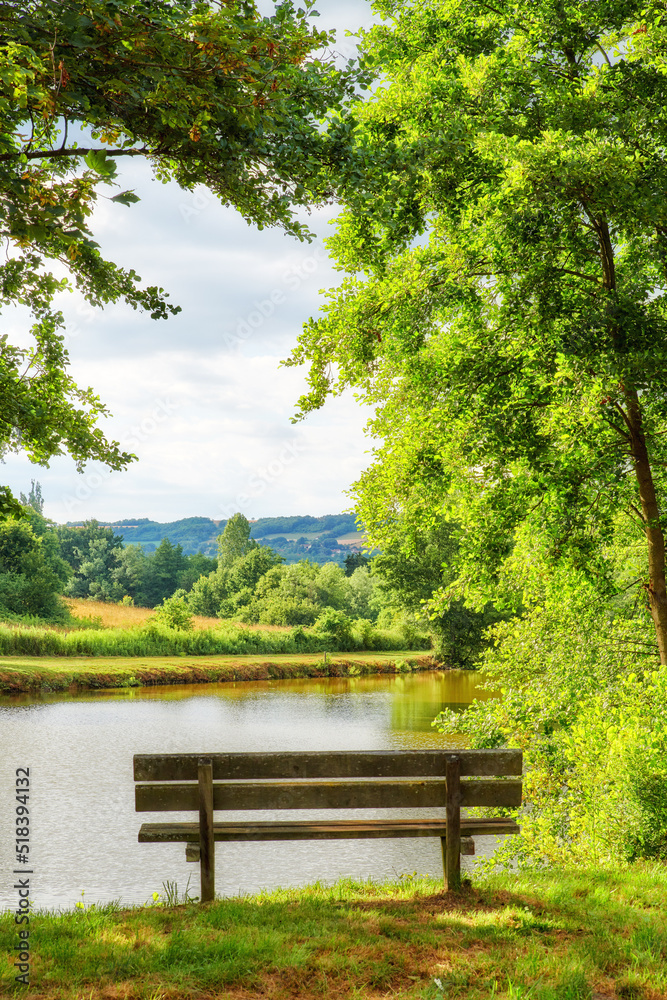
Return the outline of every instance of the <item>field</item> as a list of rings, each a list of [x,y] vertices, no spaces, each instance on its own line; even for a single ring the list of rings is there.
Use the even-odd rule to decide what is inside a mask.
[[[175,887],[167,884],[156,905],[130,909],[90,907],[59,914],[38,913],[31,917],[30,986],[15,986],[13,965],[18,932],[11,913],[0,917],[0,985],[2,995],[44,1000],[273,1000],[382,1000],[637,1000],[667,1000],[667,872],[664,865],[644,864],[622,871],[558,871],[496,876],[458,894],[443,893],[437,880],[406,875],[394,884],[376,885],[345,880],[335,885],[276,891],[252,897],[220,899],[204,906],[191,903],[172,905]]]
[[[130,628],[140,626],[150,619],[154,613],[153,609],[81,599],[66,598],[65,601],[73,617],[85,621],[99,619],[103,627],[124,628]],[[218,628],[221,624],[221,619],[201,616],[194,616],[194,624],[196,629]],[[290,627],[266,625],[243,625],[246,629],[266,631],[287,632]]]

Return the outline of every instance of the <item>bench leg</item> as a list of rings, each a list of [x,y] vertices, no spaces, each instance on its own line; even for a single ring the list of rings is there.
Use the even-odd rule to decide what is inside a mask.
[[[214,847],[213,808],[213,794],[212,763],[209,758],[199,759],[198,768],[199,796],[200,871],[201,881],[200,903],[209,902],[215,898],[215,870]]]
[[[461,803],[460,778],[460,758],[457,756],[447,757],[446,764],[446,813],[447,835],[443,844],[445,884],[447,891],[458,890],[461,885],[460,857],[461,847],[460,809]]]

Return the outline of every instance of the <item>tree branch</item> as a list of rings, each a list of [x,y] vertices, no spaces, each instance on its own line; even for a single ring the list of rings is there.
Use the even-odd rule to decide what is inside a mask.
[[[586,279],[600,285],[601,283],[598,278],[593,276],[582,273],[569,269],[555,266],[554,269],[560,272],[568,274]]]
[[[596,41],[596,47],[603,55],[606,61],[610,68],[613,68],[612,63],[611,63],[607,54],[603,47]]]
[[[66,157],[72,158],[85,156],[91,153],[104,152],[108,157],[150,155],[152,151],[145,147],[139,148],[110,150],[102,148],[61,148],[51,150],[4,153],[0,155],[0,161],[19,160],[23,155],[28,159],[46,159]]]

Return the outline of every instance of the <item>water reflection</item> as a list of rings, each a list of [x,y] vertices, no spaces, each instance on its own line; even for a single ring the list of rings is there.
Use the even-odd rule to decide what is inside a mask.
[[[15,868],[11,835],[14,806],[11,792],[15,768],[30,766],[32,781],[32,855],[36,906],[72,906],[84,888],[87,901],[121,898],[126,902],[143,902],[169,878],[183,887],[189,876],[197,883],[198,867],[185,863],[183,845],[138,845],[138,826],[152,817],[135,813],[131,757],[138,752],[189,752],[336,749],[412,749],[442,745],[443,739],[429,724],[442,707],[460,707],[487,693],[477,691],[475,674],[452,671],[403,675],[185,685],[42,696],[16,695],[0,700],[0,748],[2,761],[0,806],[5,832],[0,841],[0,863],[6,873]],[[441,873],[439,840],[411,840],[217,845],[217,891],[224,894],[251,891],[264,886],[334,880],[342,874],[378,878],[410,871]],[[7,880],[0,890],[0,905],[8,906],[14,901]]]

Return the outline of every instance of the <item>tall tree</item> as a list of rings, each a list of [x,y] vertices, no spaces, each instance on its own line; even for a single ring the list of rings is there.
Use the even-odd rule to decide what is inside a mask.
[[[228,520],[222,533],[218,538],[218,572],[229,570],[235,561],[244,556],[253,549],[257,547],[257,542],[250,538],[251,528],[247,518],[240,513],[236,513]]]
[[[328,166],[344,155],[344,132],[321,123],[350,93],[352,74],[337,70],[330,58],[315,58],[329,37],[310,25],[311,0],[296,11],[290,0],[278,3],[272,16],[262,17],[252,0],[0,0],[0,237],[12,249],[0,267],[0,303],[26,305],[34,317],[32,348],[11,346],[4,336],[0,341],[0,453],[23,449],[38,464],[66,450],[80,466],[92,458],[118,470],[134,458],[106,439],[94,425],[106,409],[92,390],[79,388],[68,373],[68,358],[60,333],[63,317],[53,306],[54,296],[72,283],[94,307],[122,300],[158,319],[176,311],[160,287],[142,287],[137,274],[102,258],[90,228],[90,216],[106,185],[116,186],[116,162],[129,156],[147,158],[158,180],[174,179],[186,190],[204,184],[224,203],[236,206],[248,221],[262,226],[278,224],[301,238],[308,232],[293,216],[293,208],[330,198]],[[138,199],[131,191],[109,192],[110,201],[127,206]],[[0,509],[21,509],[5,488],[0,497]],[[57,262],[59,277],[48,268]]]
[[[352,274],[330,297],[321,317],[308,325],[291,363],[311,362],[311,390],[300,402],[304,413],[351,383],[378,409],[371,429],[382,440],[374,464],[357,485],[360,510],[371,542],[382,547],[386,527],[401,517],[433,524],[446,520],[461,524],[458,581],[448,594],[465,593],[480,604],[503,584],[530,591],[547,565],[562,559],[605,582],[603,546],[621,517],[630,517],[645,540],[644,592],[653,620],[662,663],[667,662],[667,590],[665,576],[667,429],[667,28],[662,4],[643,0],[433,0],[377,0],[376,9],[390,21],[366,35],[366,53],[383,81],[364,109],[351,114],[357,149],[345,167],[346,207],[331,246],[341,266]]]

